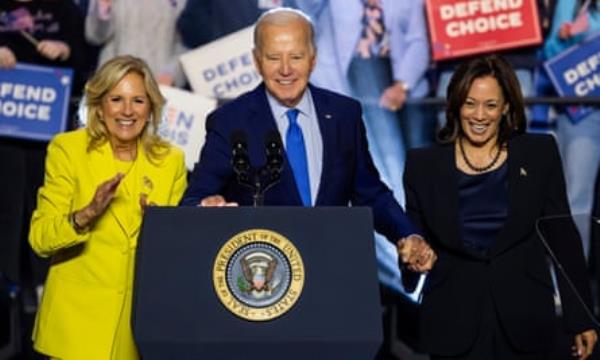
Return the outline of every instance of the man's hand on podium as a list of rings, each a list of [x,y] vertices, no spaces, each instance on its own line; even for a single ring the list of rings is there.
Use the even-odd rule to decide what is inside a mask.
[[[212,195],[202,199],[202,200],[198,205],[198,206],[205,207],[234,207],[238,206],[238,202],[227,202],[223,196],[219,195]]]

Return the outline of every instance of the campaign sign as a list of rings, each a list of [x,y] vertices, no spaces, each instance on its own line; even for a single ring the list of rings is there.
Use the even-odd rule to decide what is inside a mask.
[[[165,139],[170,141],[174,145],[179,147],[184,151],[186,167],[191,171],[194,165],[198,160],[201,148],[204,143],[205,137],[205,119],[208,114],[217,107],[216,100],[210,98],[172,87],[161,86],[160,89],[167,102],[163,112],[163,116],[159,130],[159,134]]]
[[[500,50],[540,44],[542,40],[536,0],[426,0],[426,7],[432,52],[434,60],[441,60],[482,53],[487,53]]]
[[[184,71],[194,92],[209,97],[219,99],[232,99],[243,93],[253,89],[262,79],[255,69],[252,56],[253,39],[253,27],[250,26],[186,53],[180,56]]]
[[[544,66],[557,92],[563,97],[571,96],[580,97],[587,97],[600,96],[600,33],[595,35],[571,47],[545,62]],[[573,121],[581,120],[587,114],[592,110],[589,106],[569,106],[565,108]]]
[[[37,140],[50,140],[55,134],[65,131],[66,127],[73,73],[71,69],[52,67],[44,67],[30,64],[18,63],[15,68],[8,70],[0,69],[0,136],[5,136]]]

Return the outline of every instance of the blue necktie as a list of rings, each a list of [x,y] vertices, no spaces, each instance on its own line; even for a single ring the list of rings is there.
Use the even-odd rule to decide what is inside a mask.
[[[297,187],[301,197],[304,206],[311,206],[311,195],[306,150],[302,130],[297,122],[297,118],[299,110],[295,109],[291,109],[286,112],[287,117],[289,121],[289,125],[286,136],[286,150],[289,162],[293,171]]]

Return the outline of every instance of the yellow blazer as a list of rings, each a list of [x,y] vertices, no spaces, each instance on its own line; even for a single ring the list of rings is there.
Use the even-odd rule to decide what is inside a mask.
[[[61,359],[129,359],[138,357],[130,330],[131,298],[135,253],[142,214],[139,199],[141,193],[147,194],[148,201],[159,206],[178,204],[186,185],[186,172],[183,153],[178,148],[172,148],[169,154],[157,164],[150,162],[140,145],[137,158],[118,187],[115,197],[104,214],[99,218],[87,234],[78,235],[68,221],[68,214],[84,207],[91,201],[99,184],[115,176],[118,171],[109,142],[87,153],[88,135],[84,129],[57,135],[48,145],[44,186],[39,190],[37,207],[32,217],[29,240],[34,251],[44,257],[51,256],[51,264],[33,333],[34,346],[37,351]]]

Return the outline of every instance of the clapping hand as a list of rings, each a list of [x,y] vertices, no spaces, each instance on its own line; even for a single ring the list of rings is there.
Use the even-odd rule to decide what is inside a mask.
[[[74,213],[74,220],[78,226],[84,228],[88,226],[92,223],[104,213],[115,196],[118,186],[125,175],[122,173],[118,173],[114,177],[98,185],[94,196],[91,202],[84,208]]]

